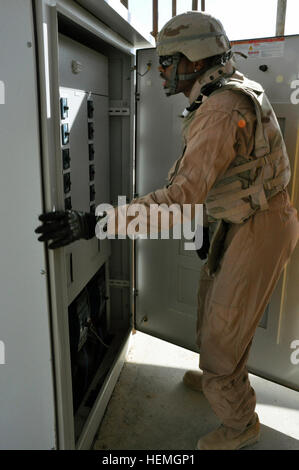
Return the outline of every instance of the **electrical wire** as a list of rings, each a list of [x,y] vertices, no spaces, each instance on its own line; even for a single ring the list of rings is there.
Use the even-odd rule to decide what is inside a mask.
[[[88,386],[88,383],[89,361],[87,350],[86,351],[85,344],[82,349],[85,357],[85,372],[84,389],[86,390]]]
[[[136,70],[137,75],[139,75],[141,77],[145,76],[150,70],[152,65],[152,62],[149,62],[145,65],[147,65],[147,69],[142,75],[139,71],[138,73],[137,69],[135,65],[131,70],[133,71]]]
[[[97,333],[95,329],[94,325],[92,321],[91,314],[91,307],[89,295],[87,287],[85,289],[86,291],[88,303],[90,315],[90,318],[89,329],[96,337],[104,347],[109,348],[109,345],[105,344],[104,342]]]
[[[109,345],[105,344],[104,342],[97,333],[96,330],[95,330],[93,325],[91,323],[90,330],[96,337],[104,347],[109,348]]]

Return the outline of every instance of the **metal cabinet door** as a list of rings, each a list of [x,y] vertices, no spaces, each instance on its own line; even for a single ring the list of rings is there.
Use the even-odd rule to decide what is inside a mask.
[[[195,340],[197,308],[197,291],[201,262],[194,252],[183,250],[184,240],[155,240],[144,239],[136,241],[135,275],[136,279],[135,318],[136,329],[197,352]],[[167,98],[164,93],[157,69],[158,63],[155,49],[139,50],[137,55],[138,87],[140,98],[136,106],[136,191],[140,196],[165,185],[165,179],[169,169],[180,155],[182,147],[179,116],[188,102],[182,94]],[[299,389],[299,325],[297,312],[299,301],[296,289],[299,279],[299,251],[298,246],[284,271],[258,328],[256,332],[249,360],[249,370],[259,375],[287,386]],[[292,167],[292,179],[289,188],[293,204],[299,209],[298,184],[298,158],[299,104],[295,105],[295,99],[291,100],[299,70],[299,36],[282,38],[279,42],[275,37],[270,40],[255,42],[249,41],[236,44],[234,48],[243,52],[245,48],[256,51],[247,60],[237,59],[237,68],[252,79],[258,81],[264,86],[276,113],[284,135]],[[149,72],[143,75],[149,62],[153,63]],[[260,65],[268,65],[266,72],[260,69]]]
[[[184,251],[184,240],[165,240],[137,239],[136,244],[136,286],[137,294],[135,299],[136,315],[136,329],[189,349],[196,351],[196,296],[200,270],[202,264],[194,251]],[[188,102],[185,96],[181,94],[167,98],[162,87],[162,81],[159,76],[156,49],[144,49],[137,52],[138,88],[140,98],[136,105],[136,192],[141,196],[164,186],[169,170],[182,153],[183,143],[181,136],[181,115]],[[152,64],[150,70],[143,76],[149,62]]]
[[[0,280],[1,344],[5,351],[5,358],[1,353],[0,364],[1,409],[0,426],[0,450],[30,449],[41,450],[56,448],[55,415],[55,397],[53,389],[53,377],[51,335],[49,313],[45,255],[43,246],[37,243],[33,232],[38,222],[37,215],[42,212],[39,112],[37,91],[36,42],[34,35],[32,4],[31,0],[3,0],[0,7],[0,60],[1,66],[0,83],[3,93],[0,97],[1,187],[0,209],[1,217],[1,259]]]
[[[237,67],[246,75],[262,84],[267,94],[276,114],[284,137],[290,160],[292,175],[288,188],[293,205],[299,210],[298,184],[299,136],[299,102],[298,95],[299,83],[297,79],[299,74],[299,35],[286,37],[261,39],[237,42],[233,44],[233,50],[245,53],[249,57],[245,60],[237,57]],[[282,274],[269,303],[255,335],[248,364],[251,371],[292,388],[299,389],[299,326],[298,315],[299,299],[297,290],[299,283],[299,246],[297,246]]]

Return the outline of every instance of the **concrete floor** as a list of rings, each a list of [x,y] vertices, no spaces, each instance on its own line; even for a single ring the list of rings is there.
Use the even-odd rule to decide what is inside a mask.
[[[194,450],[199,438],[217,427],[220,423],[203,395],[186,388],[181,381],[186,369],[198,369],[198,354],[138,332],[133,336],[126,362],[112,395],[94,444],[94,450]],[[299,393],[250,374],[250,381],[257,394],[257,411],[262,425],[260,442],[251,447],[247,447],[248,450],[299,450]]]

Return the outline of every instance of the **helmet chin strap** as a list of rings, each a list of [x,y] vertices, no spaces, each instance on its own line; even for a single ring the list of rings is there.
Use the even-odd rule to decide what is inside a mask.
[[[201,75],[198,81],[201,87],[200,90],[202,94],[208,96],[211,92],[210,90],[218,87],[218,85],[224,81],[224,79],[231,77],[235,72],[235,66],[234,61],[230,58],[227,62],[219,64],[214,65],[207,70],[203,70]]]
[[[172,95],[177,94],[177,86],[179,81],[188,80],[194,79],[199,77],[201,75],[201,71],[196,72],[189,74],[178,74],[178,65],[180,61],[181,57],[181,55],[179,54],[175,54],[174,57],[173,62],[173,66],[170,77],[168,81],[169,85],[166,92],[166,96],[168,97]]]
[[[168,81],[169,85],[165,92],[167,97],[176,94],[177,85],[179,80],[179,76],[177,72],[178,66],[179,63],[181,58],[181,54],[177,53],[179,54],[174,54],[173,59],[173,63],[172,61],[173,68],[172,68],[170,77]]]
[[[209,67],[205,67],[197,72],[189,74],[177,74],[178,65],[180,58],[179,54],[174,56],[173,64],[173,68],[169,80],[169,87],[167,88],[166,95],[168,97],[172,95],[177,94],[177,86],[179,81],[197,79],[201,85],[201,94],[209,94],[209,90],[215,86],[216,89],[219,82],[223,82],[223,79],[231,76],[235,71],[234,63],[231,58],[230,53],[227,53],[226,58],[218,64]]]
[[[198,80],[196,86],[196,92],[200,94],[197,97],[182,113],[182,117],[185,117],[202,105],[203,96],[209,96],[212,92],[221,87],[226,83],[226,79],[232,76],[235,72],[235,68],[233,60],[228,60],[225,64],[215,66],[205,71]]]

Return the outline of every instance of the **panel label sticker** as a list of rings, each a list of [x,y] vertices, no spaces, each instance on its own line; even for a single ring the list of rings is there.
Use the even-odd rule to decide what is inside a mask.
[[[238,41],[232,41],[233,52],[240,52],[244,54],[249,58],[253,57],[256,58],[282,57],[284,54],[285,37],[278,37],[276,38],[257,39],[252,40]]]

